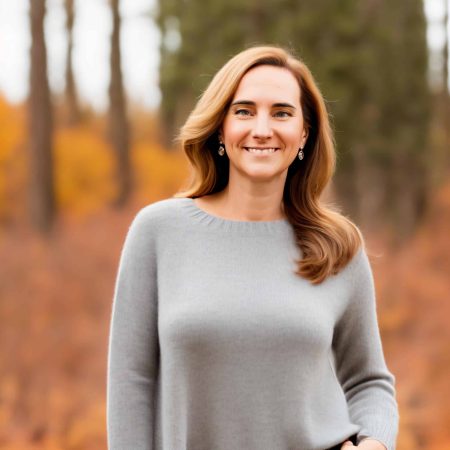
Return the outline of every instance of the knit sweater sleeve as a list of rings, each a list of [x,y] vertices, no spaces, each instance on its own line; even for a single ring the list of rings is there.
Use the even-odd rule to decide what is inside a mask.
[[[348,405],[350,417],[353,422],[361,426],[361,430],[358,434],[358,443],[367,436],[378,440],[384,444],[388,450],[395,450],[396,440],[398,429],[398,408],[395,396],[395,378],[389,371],[385,363],[377,318],[374,282],[371,268],[365,249],[360,249],[351,263],[350,277],[351,283],[351,296],[349,302],[338,323],[334,333],[333,344],[337,375],[342,386]]]
[[[153,395],[158,366],[157,315],[156,257],[150,217],[142,209],[134,219],[128,231],[121,254],[115,286],[110,327],[108,361],[107,390],[107,433],[109,450],[151,450],[153,446]]]

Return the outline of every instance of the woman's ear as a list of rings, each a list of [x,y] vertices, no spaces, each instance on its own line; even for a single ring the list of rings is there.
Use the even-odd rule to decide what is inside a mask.
[[[303,128],[302,137],[302,143],[301,147],[303,148],[305,146],[308,136],[309,132],[308,134],[308,130],[307,128]]]

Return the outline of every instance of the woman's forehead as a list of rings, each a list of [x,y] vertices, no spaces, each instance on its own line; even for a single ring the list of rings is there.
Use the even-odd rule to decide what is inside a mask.
[[[237,100],[250,101],[273,101],[274,103],[293,102],[298,104],[300,100],[300,87],[295,77],[288,69],[275,66],[263,65],[251,69],[242,77],[235,94],[233,98],[233,103]]]

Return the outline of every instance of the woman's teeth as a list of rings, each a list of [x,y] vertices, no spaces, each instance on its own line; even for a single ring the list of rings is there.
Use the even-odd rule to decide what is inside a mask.
[[[246,148],[246,150],[252,153],[273,153],[278,149],[274,148],[267,148],[263,149],[253,148]]]

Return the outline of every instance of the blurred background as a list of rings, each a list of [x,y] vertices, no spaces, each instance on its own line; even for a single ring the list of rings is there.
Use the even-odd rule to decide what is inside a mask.
[[[249,45],[271,43],[292,48],[310,67],[326,99],[336,133],[338,165],[331,192],[344,213],[361,226],[371,253],[377,291],[379,321],[388,366],[396,377],[401,419],[398,450],[450,450],[450,303],[450,151],[449,0],[339,0],[238,0],[0,0],[0,449],[106,449],[105,415],[107,342],[115,276],[125,235],[136,212],[147,204],[173,195],[185,184],[189,174],[188,162],[173,140],[196,99],[219,67],[231,56]]]

